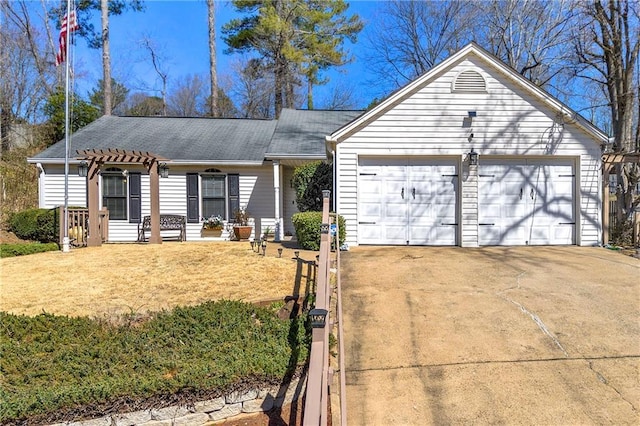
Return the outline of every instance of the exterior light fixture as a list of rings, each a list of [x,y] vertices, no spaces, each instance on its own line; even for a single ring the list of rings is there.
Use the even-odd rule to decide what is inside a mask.
[[[158,166],[158,172],[161,178],[168,178],[169,174],[169,169],[166,163],[159,163]]]
[[[298,259],[299,257],[300,252],[296,250],[297,251],[294,251],[295,258]]]
[[[475,149],[472,148],[468,155],[469,161],[469,165],[476,166],[478,165],[478,153],[473,150]]]
[[[86,161],[81,161],[79,165],[78,166],[78,175],[81,177],[87,177],[88,173],[88,165]]]
[[[277,249],[278,253],[278,258],[281,258],[283,250],[283,249],[284,248],[280,247]]]
[[[319,309],[315,308],[310,310],[308,315],[311,323],[312,328],[324,328],[326,324],[326,317],[329,312],[325,309]]]

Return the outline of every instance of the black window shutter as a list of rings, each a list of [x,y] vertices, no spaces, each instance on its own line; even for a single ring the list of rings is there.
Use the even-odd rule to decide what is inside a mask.
[[[239,174],[228,174],[228,185],[230,220],[233,220],[237,211],[238,211],[240,207],[239,192]]]
[[[141,173],[128,173],[129,189],[129,223],[141,223]]]
[[[197,223],[200,221],[199,212],[199,205],[198,182],[198,174],[194,173],[187,173],[187,223]]]

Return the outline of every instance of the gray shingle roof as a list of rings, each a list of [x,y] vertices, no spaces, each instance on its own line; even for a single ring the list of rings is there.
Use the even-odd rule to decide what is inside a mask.
[[[280,116],[276,129],[266,154],[267,158],[290,157],[313,157],[324,158],[326,154],[325,145],[325,137],[361,115],[364,111],[339,111],[283,109]]]
[[[89,149],[116,149],[146,151],[175,162],[189,162],[260,163],[266,158],[325,158],[325,136],[361,115],[362,111],[331,111],[283,109],[280,120],[231,119],[170,117],[130,117],[104,116],[76,132],[71,138],[70,157],[77,158],[76,151]],[[63,160],[65,155],[63,140],[32,157],[32,161]]]
[[[276,126],[276,120],[227,119],[154,117],[128,117],[104,116],[73,134],[71,139],[70,154],[72,158],[76,158],[76,150],[89,149],[119,149],[146,151],[174,161],[199,162],[236,162],[241,163],[254,162],[259,163],[264,160],[266,151]],[[64,159],[64,140],[34,156],[33,159]]]

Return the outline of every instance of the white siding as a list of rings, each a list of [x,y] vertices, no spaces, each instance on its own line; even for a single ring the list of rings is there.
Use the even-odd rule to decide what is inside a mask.
[[[273,227],[275,204],[273,185],[273,170],[271,162],[263,166],[247,167],[234,167],[219,168],[223,174],[239,174],[240,192],[240,205],[247,208],[258,229],[269,225]],[[205,168],[194,169],[183,167],[170,167],[169,178],[160,179],[160,214],[177,214],[187,216],[186,200],[186,174],[204,172]],[[44,166],[45,174],[41,176],[45,190],[41,199],[45,201],[40,207],[51,208],[64,204],[64,169],[58,166]],[[136,242],[138,224],[130,223],[126,220],[111,220],[109,224],[109,242]],[[75,175],[69,175],[69,206],[86,206],[86,180]],[[142,200],[141,207],[143,216],[150,214],[150,180],[144,169],[135,166],[118,165],[123,169],[127,169],[131,172],[142,172],[141,181]],[[187,241],[200,240],[201,223],[187,223]],[[170,237],[176,235],[176,231],[167,231],[162,234]],[[285,224],[290,223],[290,216],[285,216]],[[229,238],[228,233],[224,233],[222,238]],[[261,218],[265,218],[265,224],[261,224]]]
[[[491,65],[476,57],[469,57],[440,75],[340,143],[337,147],[338,210],[347,220],[347,241],[351,246],[357,243],[357,192],[356,183],[358,156],[370,156],[421,155],[425,156],[457,155],[463,158],[473,147],[479,154],[480,164],[483,155],[538,156],[562,155],[579,159],[580,193],[577,201],[581,234],[578,239],[579,245],[596,245],[600,240],[600,194],[598,190],[600,149],[596,141],[571,123],[563,123],[556,119],[556,113],[540,100],[526,92]],[[487,81],[487,93],[464,93],[451,91],[453,80],[462,70],[477,69]],[[461,215],[468,220],[463,226],[462,243],[466,244],[473,239],[473,228],[470,222],[474,199],[468,197],[471,181],[463,183],[462,195],[470,204],[461,203]],[[475,111],[477,115],[468,127],[468,111]]]

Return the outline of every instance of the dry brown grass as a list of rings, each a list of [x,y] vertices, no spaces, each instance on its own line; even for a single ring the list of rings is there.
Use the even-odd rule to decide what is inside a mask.
[[[70,253],[53,252],[1,259],[0,310],[18,314],[33,315],[45,312],[63,315],[115,318],[122,314],[141,313],[200,303],[210,300],[231,299],[251,302],[278,299],[295,293],[296,281],[303,283],[299,293],[305,293],[307,267],[302,268],[302,278],[297,274],[298,262],[292,260],[294,249],[285,247],[282,258],[277,258],[276,243],[269,244],[266,257],[256,254],[247,242],[183,243],[171,243],[158,245],[110,244],[99,247],[73,249]],[[315,260],[315,253],[302,251],[300,257],[307,260]]]

